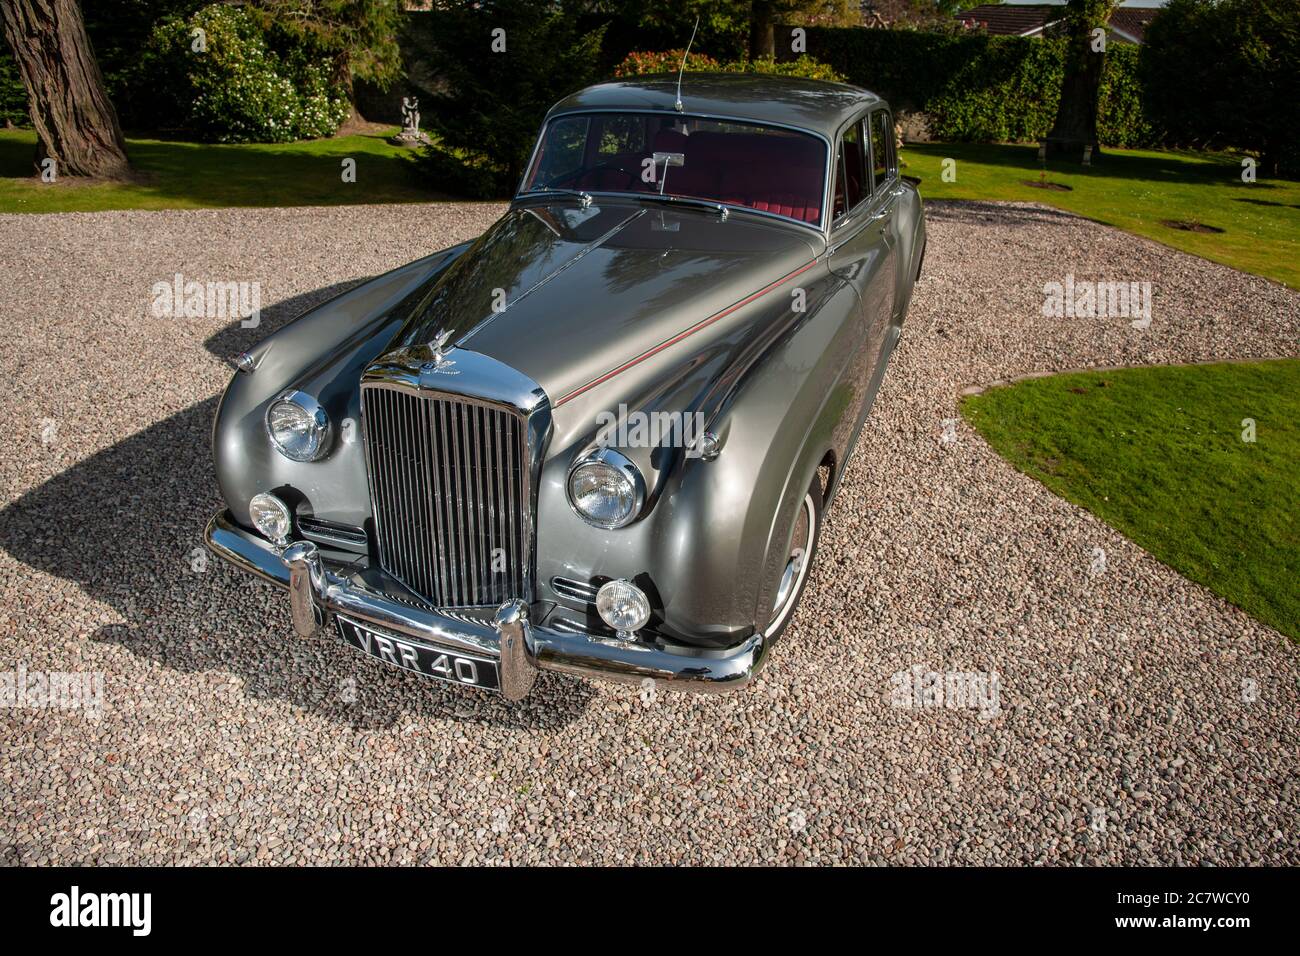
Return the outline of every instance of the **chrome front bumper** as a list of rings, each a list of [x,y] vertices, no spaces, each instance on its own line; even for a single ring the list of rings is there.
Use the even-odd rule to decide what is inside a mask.
[[[336,613],[429,647],[457,650],[498,659],[502,694],[517,701],[529,693],[539,668],[577,675],[637,683],[650,679],[663,688],[699,692],[719,692],[743,687],[758,673],[765,659],[769,644],[759,632],[733,647],[715,650],[669,646],[640,638],[626,641],[546,627],[533,621],[534,609],[521,600],[506,601],[497,610],[491,623],[407,604],[362,581],[359,575],[340,574],[327,566],[313,542],[297,541],[282,550],[236,524],[227,512],[220,512],[209,522],[204,536],[209,549],[235,566],[288,589],[294,630],[303,637],[314,636]]]

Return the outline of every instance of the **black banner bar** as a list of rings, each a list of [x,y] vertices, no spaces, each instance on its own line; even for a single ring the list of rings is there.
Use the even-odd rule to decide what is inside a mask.
[[[677,935],[694,925],[702,943],[715,931],[730,939],[748,923],[756,931],[773,918],[826,928],[851,923],[868,937],[910,925],[930,943],[949,939],[969,942],[995,932],[998,940],[1086,939],[1097,938],[1184,941],[1193,937],[1231,945],[1263,930],[1271,936],[1292,925],[1294,874],[1279,869],[923,869],[749,870],[309,869],[14,869],[0,870],[0,917],[9,934],[114,939],[123,942],[157,940],[213,943],[242,941],[339,944],[405,938],[414,926],[434,929],[443,940],[453,925],[494,936],[537,929],[610,941],[641,931]]]

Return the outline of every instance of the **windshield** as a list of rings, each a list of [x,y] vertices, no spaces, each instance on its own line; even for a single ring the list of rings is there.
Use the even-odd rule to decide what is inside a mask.
[[[815,225],[821,224],[826,158],[825,142],[811,134],[753,124],[660,113],[610,112],[566,115],[553,119],[546,127],[522,191],[552,189],[663,195],[711,201],[756,209]]]

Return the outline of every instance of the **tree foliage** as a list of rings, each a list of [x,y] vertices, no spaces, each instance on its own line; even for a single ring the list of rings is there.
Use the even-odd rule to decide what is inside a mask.
[[[428,14],[419,41],[429,53],[444,88],[421,91],[421,113],[441,141],[425,159],[426,169],[435,180],[445,180],[455,164],[471,167],[463,181],[475,186],[474,192],[509,193],[518,182],[547,108],[565,95],[598,79],[603,26],[584,33],[575,26],[574,18],[555,5],[526,0],[448,0]]]
[[[811,26],[852,25],[858,5],[847,0],[660,0],[651,4],[635,0],[625,5],[637,15],[641,25],[659,32],[672,31],[675,42],[685,46],[697,16],[701,19],[696,43],[715,56],[727,59],[740,59],[743,52],[751,60],[774,56],[776,52],[775,26]]]
[[[979,32],[955,35],[911,30],[850,30],[830,28],[808,31],[809,55],[833,67],[851,82],[883,95],[896,111],[916,111],[928,115],[930,135],[942,140],[983,142],[1032,141],[1044,138],[1054,122],[1064,74],[1065,40],[986,35]],[[1123,148],[1155,145],[1152,132],[1143,119],[1137,75],[1138,49],[1112,43],[1105,55],[1098,109],[1098,134],[1102,143]]]
[[[1141,61],[1145,110],[1158,131],[1171,143],[1201,148],[1242,148],[1256,152],[1267,173],[1300,175],[1300,0],[1172,0],[1147,30]]]
[[[845,77],[832,67],[805,55],[789,61],[777,61],[771,58],[720,62],[704,54],[692,53],[687,61],[687,71],[709,72],[758,73],[806,78],[841,83]],[[614,69],[613,76],[619,77],[677,72],[682,62],[684,50],[631,52]]]
[[[265,29],[276,29],[303,46],[328,56],[334,64],[335,79],[350,91],[353,79],[367,80],[385,90],[401,75],[402,65],[398,37],[403,25],[403,6],[400,0],[247,0],[250,9]]]

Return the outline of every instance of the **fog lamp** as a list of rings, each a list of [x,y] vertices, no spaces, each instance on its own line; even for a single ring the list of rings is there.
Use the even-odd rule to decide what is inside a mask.
[[[287,545],[291,528],[291,517],[287,506],[274,495],[267,493],[259,493],[252,498],[249,505],[250,516],[254,525],[261,534],[270,540],[278,547],[282,548]]]
[[[605,583],[596,594],[596,607],[603,621],[617,632],[619,638],[625,640],[633,638],[635,632],[646,625],[650,615],[649,601],[643,591],[624,578]]]

